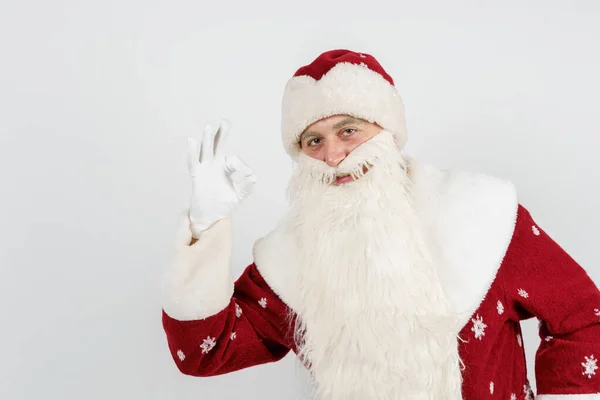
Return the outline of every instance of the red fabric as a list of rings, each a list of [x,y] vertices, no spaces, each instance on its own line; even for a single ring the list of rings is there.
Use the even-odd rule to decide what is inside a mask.
[[[586,362],[586,357],[600,358],[600,293],[596,285],[575,260],[571,257],[538,226],[526,210],[520,209],[522,216],[512,241],[512,251],[508,253],[499,280],[502,284],[510,320],[516,322],[537,316],[539,323],[540,344],[535,358],[535,370],[538,394],[585,394],[600,392],[600,371],[596,371],[588,377],[582,364]]]
[[[373,56],[365,53],[358,53],[348,50],[332,50],[325,52],[320,55],[311,63],[298,69],[293,77],[302,76],[309,76],[316,80],[320,80],[324,75],[336,65],[343,62],[360,65],[363,64],[373,71],[379,74],[392,85],[394,85],[393,79],[383,68]]]
[[[519,206],[517,223],[510,246],[494,282],[476,312],[460,332],[459,351],[464,364],[463,377],[463,399],[477,400],[490,398],[527,400],[527,376],[524,350],[519,321],[537,316],[542,321],[540,331],[541,343],[537,353],[535,371],[539,394],[587,394],[600,392],[600,371],[593,370],[593,374],[584,375],[586,357],[600,359],[600,292],[584,270],[535,223],[526,209]],[[163,321],[170,348],[177,366],[183,373],[196,376],[212,376],[282,359],[290,350],[295,351],[292,338],[293,321],[288,318],[289,313],[285,305],[270,288],[252,263],[245,271],[236,283],[234,296],[229,306],[218,314],[201,321],[180,322],[163,313]],[[216,338],[216,346],[203,353],[201,346],[206,338]],[[237,318],[235,303],[241,307],[243,313]],[[180,350],[186,356],[182,362],[178,355]],[[231,339],[231,332],[236,332],[236,339]]]
[[[251,264],[235,283],[234,295],[229,305],[216,315],[198,321],[179,321],[170,317],[163,311],[163,326],[166,333],[169,347],[178,368],[183,374],[201,377],[220,375],[256,365],[277,361],[283,358],[289,351],[294,349],[290,326],[294,324],[287,307],[270,288],[257,270],[255,264]],[[212,342],[217,343],[210,349]],[[205,343],[210,346],[202,348]]]

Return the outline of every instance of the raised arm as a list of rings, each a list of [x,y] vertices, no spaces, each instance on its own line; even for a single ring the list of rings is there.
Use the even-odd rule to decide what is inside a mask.
[[[164,280],[163,323],[170,349],[177,366],[183,373],[198,376],[212,376],[280,359],[290,350],[286,337],[290,323],[287,317],[287,308],[272,291],[260,275],[252,263],[234,284],[230,268],[232,245],[231,223],[229,216],[235,207],[251,192],[255,179],[251,170],[236,157],[224,157],[218,151],[229,126],[223,122],[216,133],[208,126],[205,130],[200,151],[195,140],[188,138],[188,159],[192,185],[192,190],[190,211],[184,218],[177,236],[175,253],[172,262],[167,269]]]

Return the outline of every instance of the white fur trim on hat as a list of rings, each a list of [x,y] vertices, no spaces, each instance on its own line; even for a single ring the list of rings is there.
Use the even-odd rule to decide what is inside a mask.
[[[319,81],[309,76],[297,76],[290,79],[285,88],[282,105],[282,137],[284,146],[287,152],[294,158],[300,150],[298,142],[300,136],[305,129],[318,120],[335,115],[350,115],[377,124],[393,133],[400,148],[404,146],[406,139],[406,128],[403,103],[401,97],[394,86],[376,72],[363,65],[344,62],[338,64],[326,73]]]

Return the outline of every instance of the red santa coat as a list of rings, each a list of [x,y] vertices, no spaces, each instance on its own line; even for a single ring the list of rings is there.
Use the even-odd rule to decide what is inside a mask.
[[[435,244],[436,266],[453,309],[464,321],[457,343],[464,366],[462,373],[462,397],[466,400],[495,399],[533,399],[527,376],[520,321],[535,317],[539,320],[540,344],[536,355],[535,370],[539,400],[600,400],[600,292],[583,268],[539,227],[525,208],[518,203],[513,186],[507,182],[481,175],[439,170],[412,162],[415,206],[426,229],[430,243]],[[163,321],[169,347],[177,366],[182,373],[202,377],[214,376],[282,359],[289,351],[296,351],[293,339],[293,308],[298,300],[293,289],[293,243],[280,226],[255,244],[254,261],[234,283],[229,270],[231,247],[231,228],[229,220],[222,220],[206,232],[195,246],[180,246],[166,286]]]

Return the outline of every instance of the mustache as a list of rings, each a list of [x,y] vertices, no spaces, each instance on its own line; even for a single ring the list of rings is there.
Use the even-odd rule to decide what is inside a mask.
[[[307,174],[311,179],[326,185],[331,185],[337,177],[348,175],[352,176],[356,180],[360,179],[370,170],[376,166],[380,166],[384,167],[392,162],[399,162],[404,166],[402,157],[400,157],[400,150],[395,143],[393,136],[390,132],[384,130],[377,135],[358,146],[338,165],[334,167],[329,166],[324,161],[314,159],[301,152],[298,160],[297,173]]]
[[[325,171],[314,170],[310,172],[311,176],[315,179],[326,185],[332,185],[336,179],[336,178],[350,175],[355,181],[361,178],[376,164],[371,161],[359,161],[350,166],[346,166],[338,168],[332,168]]]

